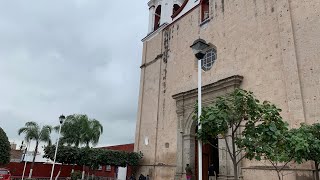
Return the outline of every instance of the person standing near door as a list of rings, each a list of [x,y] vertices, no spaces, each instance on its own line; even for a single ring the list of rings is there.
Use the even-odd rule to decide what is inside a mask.
[[[192,176],[192,170],[190,166],[188,165],[190,164],[186,164],[186,169],[185,167],[186,174],[186,178],[187,180],[191,180]]]
[[[208,172],[209,176],[209,180],[216,180],[217,176],[217,172],[215,167],[213,163],[209,166]]]

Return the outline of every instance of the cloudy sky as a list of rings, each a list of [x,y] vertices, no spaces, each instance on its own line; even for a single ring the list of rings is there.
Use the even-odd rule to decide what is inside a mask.
[[[132,1],[128,0],[123,1],[97,0],[1,0],[0,6],[0,125],[6,132],[10,140],[14,141],[19,144],[23,138],[17,135],[18,129],[28,121],[35,121],[41,124],[57,125],[60,114],[86,113],[91,118],[98,119],[104,126],[104,133],[98,145],[110,145],[134,142],[135,125],[137,107],[142,46],[141,40],[147,33],[148,14],[147,1],[143,0]]]

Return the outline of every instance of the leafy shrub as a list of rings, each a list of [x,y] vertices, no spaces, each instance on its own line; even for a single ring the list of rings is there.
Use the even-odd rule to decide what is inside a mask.
[[[10,144],[8,138],[6,134],[0,126],[0,166],[3,166],[9,163],[10,161],[10,149],[11,151]]]

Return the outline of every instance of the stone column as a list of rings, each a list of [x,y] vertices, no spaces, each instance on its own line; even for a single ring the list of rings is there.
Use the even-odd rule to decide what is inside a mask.
[[[187,134],[183,136],[183,169],[184,170],[186,166],[186,164],[189,164],[193,170],[194,175],[195,173],[195,140],[195,135]]]
[[[182,125],[183,119],[183,111],[177,111],[178,115],[178,121],[177,138],[177,160],[176,175],[176,179],[179,179],[183,173],[183,156],[184,150],[183,152],[184,147],[183,136],[183,129]]]
[[[177,163],[175,179],[177,180],[182,178],[181,177],[183,174],[183,153],[184,153],[183,149],[184,145],[183,140],[183,133],[182,129],[178,129],[177,134]]]
[[[171,23],[172,19],[171,17],[173,10],[173,0],[163,0],[162,3],[161,21],[160,24],[167,23]]]
[[[152,5],[149,7],[149,22],[148,33],[150,33],[154,31],[154,21],[155,7],[156,6]]]

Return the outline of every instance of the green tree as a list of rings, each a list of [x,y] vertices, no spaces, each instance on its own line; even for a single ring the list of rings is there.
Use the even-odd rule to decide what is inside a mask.
[[[289,142],[291,145],[295,147],[295,149],[294,154],[295,152],[294,160],[299,163],[301,163],[304,161],[313,161],[315,166],[316,171],[315,176],[316,180],[319,180],[319,174],[320,152],[320,123],[315,123],[317,124],[309,125],[305,124],[301,124],[301,127],[297,129],[293,129],[291,138]]]
[[[81,114],[75,114],[73,115],[69,115],[62,126],[61,131],[62,136],[61,141],[66,144],[71,145],[78,147],[83,144],[87,147],[90,147],[90,144],[94,146],[99,142],[100,137],[103,132],[103,127],[99,121],[95,119],[90,119],[87,115]],[[83,173],[82,180],[84,177],[84,167],[83,169]],[[58,126],[54,128],[57,130],[60,128]]]
[[[304,137],[308,137],[313,139],[308,139],[309,141],[310,149],[310,153],[305,153],[306,157],[305,160],[310,160],[314,161],[316,172],[316,180],[319,180],[319,173],[320,155],[320,123],[316,123],[311,126],[311,132],[310,131],[306,131],[309,133]],[[310,136],[311,133],[313,136]]]
[[[58,152],[57,151],[56,162],[62,163],[61,164],[61,165],[58,173],[55,179],[58,179],[60,175],[64,164],[74,164],[76,163],[76,159],[79,158],[79,148],[77,148],[67,145],[69,146],[64,146],[63,144],[59,143]],[[44,158],[47,158],[53,161],[56,147],[57,146],[54,145],[50,146],[46,146],[44,149]]]
[[[274,105],[268,102],[264,102],[261,109],[261,114],[263,114],[262,119],[258,121],[248,121],[245,128],[242,133],[242,138],[238,142],[238,146],[244,150],[248,159],[255,159],[259,161],[266,160],[272,164],[276,171],[278,176],[279,180],[281,180],[281,173],[288,163],[293,160],[294,156],[295,149],[299,145],[290,143],[294,136],[294,131],[290,132],[288,128],[288,124],[284,122],[280,114],[281,110]]]
[[[0,166],[3,166],[9,163],[10,161],[10,149],[11,151],[10,144],[8,138],[6,134],[0,126]]]
[[[258,121],[263,119],[262,107],[258,100],[254,97],[253,93],[241,89],[237,89],[226,96],[218,97],[214,104],[211,105],[202,109],[200,120],[201,129],[197,133],[197,137],[205,143],[209,143],[210,138],[211,139],[220,137],[224,139],[226,146],[226,150],[230,157],[232,161],[234,168],[234,172],[235,180],[239,179],[238,165],[245,156],[242,152],[242,148],[237,146],[237,143],[241,137],[240,134],[240,126],[244,124],[248,124],[249,121]],[[194,117],[196,120],[196,115]]]
[[[65,164],[77,164],[81,166],[86,166],[90,168],[93,172],[101,165],[112,165],[116,166],[125,167],[128,165],[133,166],[138,166],[143,155],[141,153],[121,151],[117,151],[102,149],[98,149],[94,148],[86,147],[81,148],[72,146],[67,146],[60,144],[58,150],[56,160],[57,162]],[[55,152],[55,145],[51,146],[47,146],[43,149],[45,154],[44,157],[53,160]]]
[[[86,118],[81,118],[84,116],[82,115],[68,115],[66,119],[62,125],[61,129],[61,133],[60,142],[62,145],[65,144],[72,146],[78,147],[81,145],[82,141],[83,123],[84,125],[85,119]],[[58,132],[59,132],[60,126],[59,124],[58,126],[54,127],[55,131]],[[72,172],[73,173],[74,171],[74,165],[73,163]]]
[[[110,165],[122,167],[126,167],[127,165],[134,166],[138,166],[140,161],[142,157],[142,153],[131,152],[111,150],[96,148],[92,148],[86,147],[80,148],[72,146],[59,145],[56,160],[57,162],[66,164],[70,164],[74,163],[78,165],[84,165],[92,168],[93,169],[97,168],[100,165]],[[55,145],[54,145],[44,147],[44,153],[45,153],[44,157],[53,160],[55,151]]]
[[[82,143],[82,138],[83,126],[85,119],[81,117],[83,116],[81,115],[71,115],[67,116],[65,121],[62,126],[61,131],[61,137],[60,141],[64,144],[73,145],[76,147],[79,147]],[[55,129],[57,131],[59,130],[59,126],[56,126]]]
[[[47,142],[48,144],[52,144],[51,143],[50,135],[52,131],[52,127],[47,125],[41,127],[35,122],[27,122],[24,127],[23,127],[18,130],[18,134],[20,135],[23,134],[25,135],[25,139],[27,142],[34,141],[35,141],[36,144],[33,156],[33,159],[32,164],[30,168],[29,178],[31,178],[37,152],[38,152],[38,147],[40,142]]]
[[[94,119],[90,119],[87,115],[79,114],[75,114],[73,115],[68,115],[66,119],[63,125],[62,124],[61,133],[62,137],[61,138],[61,142],[62,142],[69,145],[73,145],[77,147],[78,147],[83,144],[84,145],[90,148],[90,144],[94,146],[99,142],[100,137],[103,132],[103,127],[99,121]],[[59,127],[60,126],[58,126],[54,128],[58,131]]]

